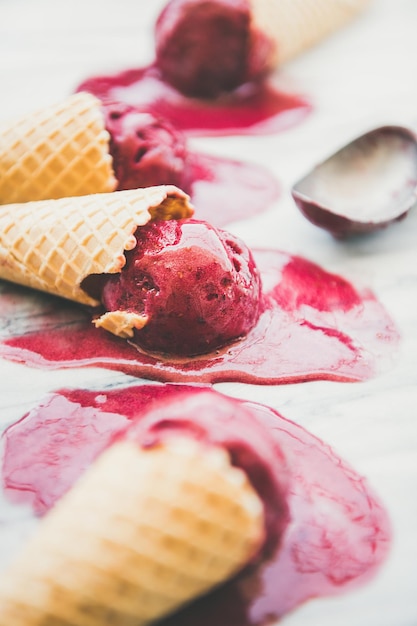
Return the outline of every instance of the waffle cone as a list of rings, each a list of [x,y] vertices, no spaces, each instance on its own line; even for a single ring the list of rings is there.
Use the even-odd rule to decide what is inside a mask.
[[[294,57],[315,44],[328,35],[345,25],[370,3],[370,0],[250,0],[254,26],[268,36],[274,47],[274,53],[271,62],[272,66],[280,64]]]
[[[143,225],[153,218],[164,219],[188,218],[194,212],[185,193],[172,186],[157,186],[143,189],[97,194],[86,196],[7,205],[0,208],[0,278],[37,289],[78,302],[96,307],[100,302],[87,294],[80,286],[84,278],[92,274],[119,273],[125,263],[124,251],[134,248],[136,242],[134,234],[138,226]]]
[[[58,104],[46,108],[2,126],[0,130],[0,204],[16,203],[113,191],[117,185],[112,166],[112,158],[109,151],[109,135],[106,129],[100,101],[90,94],[78,93]]]
[[[112,624],[119,626],[141,626],[167,614],[224,581],[241,569],[256,552],[264,538],[264,524],[262,503],[242,470],[232,466],[225,449],[210,447],[188,438],[171,440],[160,446],[144,449],[131,442],[118,442],[104,452],[70,492],[62,498],[41,523],[26,548],[0,581],[0,626],[104,626]]]

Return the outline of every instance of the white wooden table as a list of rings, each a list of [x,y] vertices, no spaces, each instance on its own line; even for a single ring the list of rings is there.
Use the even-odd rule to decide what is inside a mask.
[[[304,256],[337,273],[370,286],[393,317],[402,335],[400,351],[389,371],[367,382],[355,384],[320,382],[298,385],[262,387],[237,384],[216,385],[221,392],[266,403],[327,441],[361,473],[366,476],[389,510],[393,522],[394,542],[390,557],[375,579],[358,590],[336,598],[311,601],[284,619],[286,626],[413,626],[417,624],[417,294],[417,209],[402,222],[367,238],[341,244],[306,221],[295,208],[289,193],[290,186],[312,166],[359,133],[385,122],[417,125],[417,0],[377,0],[361,19],[281,70],[276,79],[285,88],[306,94],[314,103],[315,111],[305,122],[286,132],[272,136],[193,139],[194,147],[238,159],[247,151],[251,160],[272,168],[284,187],[281,198],[269,211],[248,222],[235,223],[228,228],[254,246],[271,246]],[[4,119],[56,101],[70,93],[81,80],[96,73],[106,73],[146,64],[153,58],[153,22],[163,3],[159,0],[72,0],[66,3],[49,0],[0,0],[0,119]],[[5,425],[20,417],[49,391],[64,386],[100,386],[121,379],[123,375],[96,369],[45,372],[0,360],[0,424]],[[0,525],[0,568],[3,550],[20,540],[12,524]]]

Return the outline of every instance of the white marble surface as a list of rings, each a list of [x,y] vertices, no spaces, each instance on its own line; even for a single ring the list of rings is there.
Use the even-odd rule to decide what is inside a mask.
[[[284,619],[286,626],[411,626],[417,625],[417,328],[415,307],[417,300],[417,209],[404,221],[383,232],[347,243],[340,243],[306,221],[295,208],[289,194],[290,185],[316,163],[358,133],[384,122],[417,123],[417,0],[375,0],[369,11],[352,25],[279,71],[277,81],[285,87],[305,94],[313,100],[316,110],[303,124],[284,133],[267,137],[236,137],[192,140],[197,148],[242,159],[242,154],[273,169],[283,185],[283,196],[268,212],[249,222],[239,222],[229,227],[253,246],[273,246],[302,255],[348,277],[369,284],[390,312],[402,334],[400,349],[391,368],[383,375],[358,385],[321,382],[277,387],[224,384],[217,386],[221,391],[269,404],[330,443],[347,460],[370,481],[390,512],[394,531],[393,549],[387,563],[369,584],[356,591],[334,598],[311,601]],[[0,119],[25,112],[65,97],[86,76],[145,64],[153,55],[152,23],[163,3],[159,0],[72,0],[66,3],[49,0],[0,0]],[[0,365],[0,423],[4,425],[21,416],[48,391],[63,386],[104,385],[123,376],[100,369],[46,372],[3,361]],[[0,558],[18,541],[17,526],[0,526]],[[0,517],[6,505],[0,503]]]

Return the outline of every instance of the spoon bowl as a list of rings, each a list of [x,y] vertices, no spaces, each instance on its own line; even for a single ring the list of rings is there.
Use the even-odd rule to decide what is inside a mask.
[[[296,205],[307,219],[317,226],[327,230],[336,238],[343,238],[353,235],[372,232],[404,218],[417,201],[417,138],[415,133],[406,127],[398,126],[382,126],[360,136],[318,165],[292,187],[291,193]]]

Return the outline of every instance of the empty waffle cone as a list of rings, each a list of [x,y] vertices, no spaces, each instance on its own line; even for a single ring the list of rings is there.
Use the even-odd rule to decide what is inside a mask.
[[[232,466],[225,449],[210,447],[188,438],[172,439],[157,447],[144,449],[131,442],[120,442],[107,449],[89,469],[71,491],[66,494],[42,521],[23,552],[5,573],[0,583],[0,626],[141,626],[160,618],[224,581],[244,567],[257,551],[264,539],[263,505],[243,471]]]
[[[347,23],[369,4],[371,0],[249,0],[251,5],[253,22],[254,26],[267,36],[272,43],[274,51],[271,60],[271,67],[280,64],[292,58],[317,43],[322,39]]]
[[[158,186],[141,189],[94,194],[86,196],[7,205],[0,208],[0,278],[4,279],[91,306],[97,306],[100,302],[80,288],[82,282],[88,275],[120,272],[125,263],[124,251],[134,248],[136,241],[134,234],[138,226],[145,225],[151,218],[166,219],[177,219],[191,217],[193,210],[186,194],[173,186]]]
[[[92,95],[85,93],[78,93],[57,104],[30,114],[0,127],[0,204],[31,201],[113,191],[117,185],[112,166],[112,158],[109,151],[109,134],[105,128],[105,120],[101,108],[101,102]]]

